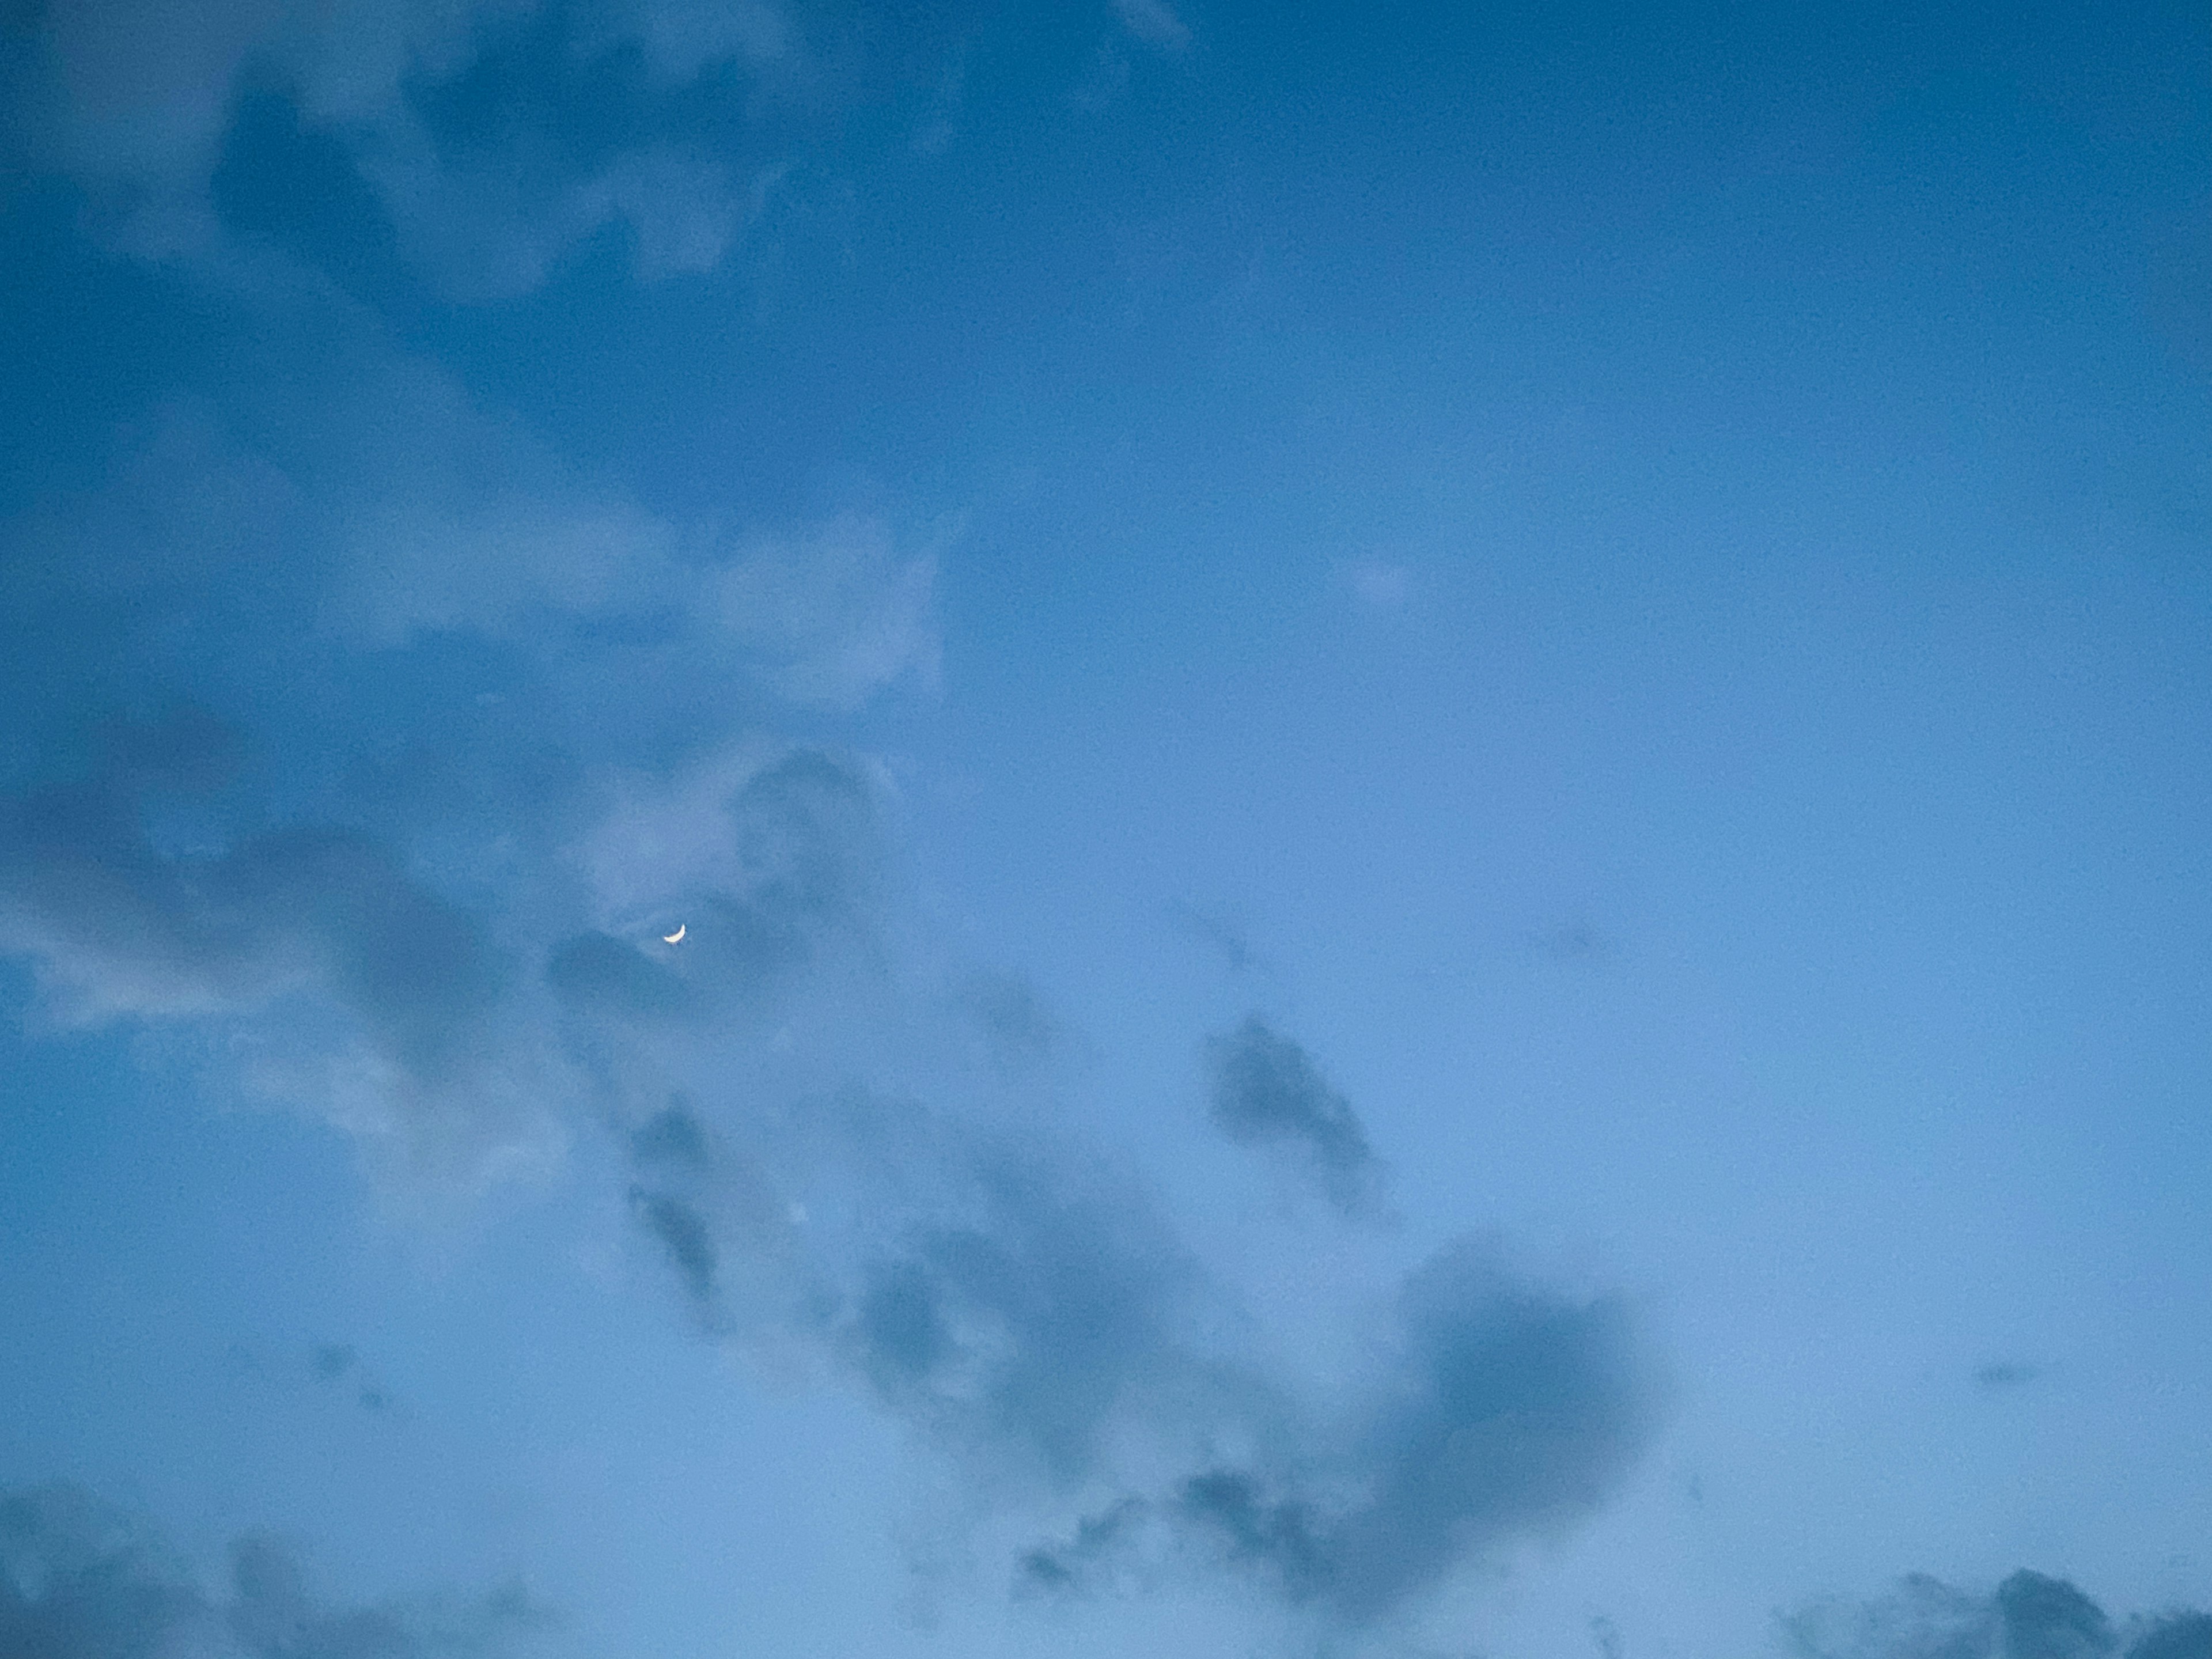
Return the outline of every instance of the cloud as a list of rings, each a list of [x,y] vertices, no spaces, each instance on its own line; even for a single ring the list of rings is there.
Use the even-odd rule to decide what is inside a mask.
[[[1383,1171],[1349,1102],[1328,1085],[1302,1046],[1276,1032],[1255,1013],[1234,1031],[1208,1039],[1204,1053],[1211,1086],[1210,1115],[1217,1128],[1241,1146],[1288,1145],[1294,1147],[1328,1200],[1346,1216],[1370,1214],[1379,1202]]]
[[[2016,1388],[2034,1381],[2043,1375],[2043,1367],[2016,1361],[1997,1361],[1982,1364],[1972,1372],[1972,1379],[1978,1387],[1988,1391],[1999,1391]]]
[[[878,902],[884,781],[860,759],[779,743],[773,729],[799,709],[854,709],[896,681],[934,673],[933,553],[902,554],[883,521],[855,514],[740,536],[659,518],[605,488],[585,489],[526,435],[479,410],[434,365],[392,350],[343,304],[319,300],[302,310],[332,365],[307,387],[283,374],[241,318],[242,386],[216,399],[165,401],[118,433],[96,483],[51,490],[0,526],[0,570],[14,600],[0,623],[0,697],[12,711],[0,769],[0,951],[32,963],[51,1022],[188,1028],[208,1062],[261,1096],[297,1103],[415,1161],[471,1180],[557,1156],[577,1084],[551,1029],[565,1009],[677,1023],[765,998],[840,942],[864,945]],[[681,955],[641,953],[645,912],[675,907],[696,921]]]
[[[1403,565],[1375,558],[1355,562],[1346,569],[1346,577],[1355,597],[1364,605],[1374,610],[1390,610],[1403,606],[1412,589],[1411,572]]]
[[[1022,1595],[1084,1595],[1125,1578],[1133,1564],[1228,1577],[1306,1615],[1350,1629],[1385,1620],[1487,1551],[1571,1525],[1600,1504],[1650,1442],[1658,1398],[1650,1361],[1625,1303],[1564,1297],[1514,1278],[1487,1246],[1468,1242],[1441,1251],[1405,1280],[1371,1373],[1356,1388],[1316,1395],[1299,1373],[1249,1341],[1233,1306],[1133,1178],[1016,1121],[995,1127],[856,1087],[768,1105],[710,1042],[678,1097],[653,1094],[654,1066],[676,1053],[628,1013],[604,1014],[602,1034],[636,1113],[626,1132],[635,1222],[706,1335],[856,1390],[943,1455],[989,1510],[1054,1534],[1017,1550],[1010,1571]]]
[[[1599,963],[1615,953],[1615,941],[1584,922],[1572,922],[1531,934],[1528,943],[1533,951],[1559,962],[1591,964]]]
[[[1784,1639],[1799,1659],[2094,1659],[2111,1653],[2124,1659],[2212,1659],[2212,1616],[2192,1610],[2136,1616],[2117,1628],[2101,1607],[2072,1583],[2024,1569],[2011,1575],[1986,1596],[1963,1592],[1923,1574],[1908,1577],[1888,1595],[1863,1602],[1836,1599],[1816,1603],[1782,1620]]]
[[[334,143],[376,197],[410,261],[455,298],[489,300],[536,287],[561,253],[611,222],[629,228],[641,278],[712,268],[758,210],[781,160],[755,154],[741,91],[793,58],[800,43],[793,18],[762,0],[714,8],[678,0],[550,8],[533,0],[466,0],[442,5],[304,7],[269,0],[187,7],[173,0],[121,0],[107,6],[45,8],[3,88],[19,113],[8,135],[23,165],[69,176],[89,191],[112,243],[148,257],[214,258],[225,240],[210,189],[246,93],[276,88],[307,132]],[[702,124],[700,98],[719,94],[729,112]],[[560,118],[577,106],[594,109],[594,122]]]
[[[994,1058],[1002,1067],[1017,1071],[1036,1066],[1049,1054],[1060,1039],[1057,1023],[1035,988],[1018,975],[986,971],[969,975],[959,992],[958,1003],[984,1036]]]
[[[719,1250],[701,1212],[680,1200],[635,1186],[629,1195],[646,1227],[662,1244],[692,1301],[704,1312],[711,1313],[718,1298]]]
[[[325,1384],[346,1383],[355,1390],[355,1397],[363,1409],[378,1413],[390,1410],[394,1403],[389,1390],[368,1373],[354,1348],[348,1344],[317,1344],[310,1356],[310,1368],[317,1380]]]
[[[2146,1629],[2130,1644],[2126,1659],[2212,1659],[2212,1613],[2190,1612],[2173,1613],[2148,1622]]]
[[[1484,1246],[1465,1242],[1446,1249],[1408,1278],[1401,1297],[1401,1339],[1370,1406],[1304,1472],[1219,1468],[1187,1482],[1181,1497],[1186,1513],[1213,1529],[1233,1561],[1262,1573],[1293,1601],[1317,1601],[1349,1623],[1369,1623],[1440,1582],[1455,1565],[1506,1539],[1559,1528],[1593,1510],[1638,1455],[1656,1422],[1656,1397],[1625,1304],[1611,1298],[1577,1304],[1512,1281]]]
[[[73,1484],[58,1484],[0,1492],[0,1654],[27,1659],[140,1659],[141,1656],[189,1653],[198,1659],[482,1659],[517,1651],[552,1621],[519,1585],[474,1597],[446,1596],[373,1607],[333,1607],[314,1598],[293,1557],[274,1538],[249,1534],[233,1543],[228,1589],[210,1595],[142,1519],[103,1503]]]
[[[1200,1463],[1138,1510],[1120,1504],[1085,1524],[1069,1545],[1040,1547],[1022,1558],[1019,1581],[1032,1589],[1088,1589],[1146,1521],[1170,1529],[1211,1563],[1340,1626],[1373,1626],[1499,1544],[1565,1527],[1595,1509],[1641,1454],[1656,1423],[1659,1394],[1626,1305],[1616,1299],[1574,1302],[1512,1279],[1483,1243],[1466,1240],[1443,1249],[1407,1279],[1399,1295],[1397,1336],[1363,1391],[1318,1415],[1246,1426],[1246,1455]]]
[[[708,606],[732,642],[760,661],[766,682],[793,702],[850,710],[883,687],[910,677],[927,690],[935,688],[939,651],[931,613],[937,562],[933,553],[900,559],[881,521],[850,514],[834,520],[793,538],[755,538],[741,544],[709,580]]]
[[[760,1009],[839,944],[867,951],[877,931],[884,852],[880,781],[854,759],[818,749],[753,744],[708,760],[672,784],[623,787],[580,847],[596,926],[557,945],[549,959],[548,981],[571,1012],[620,1027],[629,1022],[684,1022],[740,1008]],[[661,942],[679,921],[687,932],[680,947]]]
[[[708,1131],[689,1108],[664,1109],[632,1134],[641,1178],[666,1205],[640,1213],[712,1331],[769,1325],[838,1371],[1018,1513],[1107,1494],[1066,1538],[1019,1552],[1014,1584],[1023,1593],[1085,1594],[1112,1580],[1152,1540],[1169,1539],[1191,1568],[1223,1571],[1316,1616],[1353,1628],[1382,1620],[1494,1546],[1570,1524],[1600,1504],[1646,1444],[1656,1417],[1650,1369],[1624,1304],[1566,1300],[1512,1279],[1479,1243],[1448,1248],[1409,1278],[1399,1294],[1396,1338],[1363,1389],[1337,1400],[1308,1400],[1294,1377],[1223,1335],[1222,1297],[1138,1192],[1024,1144],[904,1105],[854,1097],[812,1104],[781,1127],[738,1119],[729,1134]],[[755,1275],[750,1291],[733,1296],[722,1279],[734,1261]],[[820,1227],[787,1223],[794,1194]]]
[[[1150,1516],[1150,1506],[1141,1498],[1125,1496],[1097,1515],[1080,1517],[1073,1535],[1066,1542],[1030,1548],[1017,1561],[1016,1593],[1068,1593],[1093,1584],[1100,1572],[1116,1563]]]
[[[1188,933],[1212,947],[1232,972],[1243,972],[1261,965],[1245,927],[1233,916],[1177,902],[1170,907],[1173,915]]]
[[[673,1098],[627,1136],[632,1180],[628,1194],[631,1212],[672,1272],[701,1331],[773,1364],[793,1352],[817,1346],[823,1319],[836,1300],[808,1257],[790,1201],[756,1152],[716,1133],[685,1099]]]
[[[935,577],[944,541],[855,512],[765,525],[670,514],[570,468],[338,298],[209,299],[234,386],[140,410],[76,488],[52,490],[0,527],[0,689],[15,717],[0,765],[0,949],[32,964],[50,1021],[189,1032],[221,1085],[293,1103],[362,1139],[477,1180],[576,1151],[623,1212],[654,1285],[708,1341],[860,1394],[934,1450],[1021,1539],[1025,1583],[1078,1594],[1156,1544],[1181,1571],[1218,1572],[1317,1618],[1357,1626],[1386,1619],[1482,1553],[1587,1514],[1649,1437],[1647,1364],[1622,1308],[1520,1285],[1470,1248],[1447,1251],[1407,1279],[1373,1375],[1352,1392],[1320,1392],[1259,1342],[1137,1180],[1022,1118],[989,1119],[939,975],[919,974],[894,867],[897,793],[883,765],[835,738],[836,718],[936,674]],[[1372,1201],[1381,1170],[1355,1115],[1297,1046],[1255,1019],[1218,1042],[1216,1115],[1233,1137],[1289,1149],[1347,1212]],[[155,1574],[191,1635],[305,1656],[362,1630],[401,1654],[423,1638],[319,1607],[274,1556],[248,1549],[225,1597]],[[988,979],[967,1004],[1006,1054],[1036,1052],[1045,1030],[1033,1000]],[[51,1623],[45,1568],[14,1594]],[[478,50],[424,58],[430,83]],[[314,374],[287,355],[313,341]]]
[[[345,830],[302,824],[235,836],[204,850],[165,851],[149,833],[148,818],[161,773],[140,763],[91,780],[47,787],[0,802],[0,950],[31,959],[49,1019],[88,1027],[123,1019],[222,1021],[246,1075],[264,1092],[303,1102],[362,1133],[467,1155],[447,1133],[457,1102],[478,1127],[517,1127],[501,1105],[518,1073],[507,1066],[497,1009],[513,968],[477,918],[415,880],[389,845]],[[143,729],[125,743],[142,755],[158,750],[167,727]],[[173,752],[188,769],[197,744],[188,736]]]
[[[1113,0],[1113,12],[1124,28],[1138,41],[1164,52],[1180,52],[1189,46],[1192,33],[1187,23],[1163,0]]]

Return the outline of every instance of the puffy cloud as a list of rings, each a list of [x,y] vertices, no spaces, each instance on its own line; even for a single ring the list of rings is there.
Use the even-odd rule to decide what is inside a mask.
[[[551,1621],[518,1585],[473,1598],[445,1597],[380,1607],[332,1607],[313,1597],[292,1556],[273,1538],[251,1534],[233,1544],[228,1592],[210,1595],[181,1565],[143,1519],[100,1502],[79,1486],[60,1484],[0,1492],[0,1654],[9,1659],[137,1659],[148,1655],[190,1655],[195,1659],[477,1659],[513,1652]]]
[[[1383,1171],[1348,1100],[1328,1085],[1304,1049],[1254,1013],[1233,1031],[1208,1040],[1205,1053],[1211,1085],[1210,1117],[1229,1139],[1243,1146],[1283,1145],[1293,1147],[1328,1200],[1347,1216],[1370,1213],[1378,1203]]]

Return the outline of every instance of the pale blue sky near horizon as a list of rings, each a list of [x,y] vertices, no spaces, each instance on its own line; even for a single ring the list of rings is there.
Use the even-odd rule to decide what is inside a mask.
[[[0,29],[0,1657],[1117,1654],[1596,1659],[2191,1659],[2212,1650],[2212,37],[2179,5],[1762,15],[1721,8],[952,6],[558,0],[330,9],[123,0],[22,9]]]

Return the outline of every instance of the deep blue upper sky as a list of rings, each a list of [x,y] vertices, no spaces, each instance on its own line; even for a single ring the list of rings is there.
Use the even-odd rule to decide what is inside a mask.
[[[2212,37],[2184,6],[1752,15],[1715,9],[817,6],[806,0],[178,5],[19,6],[0,36],[0,1658],[961,1654],[2203,1659],[2212,1650]]]

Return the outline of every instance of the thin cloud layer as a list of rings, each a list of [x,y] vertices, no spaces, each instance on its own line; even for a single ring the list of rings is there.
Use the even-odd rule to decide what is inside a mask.
[[[369,1607],[332,1606],[314,1597],[293,1556],[271,1537],[251,1534],[233,1543],[228,1585],[211,1594],[181,1565],[146,1522],[67,1483],[0,1492],[0,1654],[6,1659],[144,1659],[144,1656],[190,1655],[198,1659],[488,1659],[523,1651],[552,1621],[519,1585],[480,1596],[429,1598],[415,1603]]]
[[[1289,1147],[1329,1201],[1347,1216],[1371,1214],[1380,1203],[1383,1170],[1349,1101],[1326,1081],[1305,1049],[1254,1013],[1233,1031],[1209,1039],[1204,1050],[1210,1085],[1210,1119],[1223,1134],[1239,1146]]]

